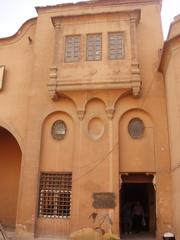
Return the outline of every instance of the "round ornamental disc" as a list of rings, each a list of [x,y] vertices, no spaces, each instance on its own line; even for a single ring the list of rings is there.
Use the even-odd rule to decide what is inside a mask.
[[[65,137],[67,129],[65,122],[61,120],[57,120],[59,121],[54,122],[51,129],[51,133],[53,138],[57,140],[61,140]]]
[[[142,120],[138,118],[135,118],[131,119],[128,125],[128,131],[130,135],[133,139],[138,139],[142,137],[144,132],[144,124]]]

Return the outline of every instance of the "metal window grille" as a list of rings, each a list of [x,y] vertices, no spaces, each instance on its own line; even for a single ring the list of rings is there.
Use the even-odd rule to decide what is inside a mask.
[[[113,33],[109,33],[108,36],[108,51],[109,59],[112,60],[122,59],[124,56],[124,40],[123,33],[121,32],[115,32]]]
[[[73,36],[66,36],[65,41],[65,62],[75,62],[79,60],[80,58],[80,35],[77,35]]]
[[[40,217],[55,218],[66,218],[70,217],[71,211],[71,204],[72,182],[72,173],[50,173],[42,172],[40,176],[40,181],[39,202],[39,215]]]
[[[88,34],[87,37],[87,61],[97,61],[101,60],[102,54],[102,34]]]

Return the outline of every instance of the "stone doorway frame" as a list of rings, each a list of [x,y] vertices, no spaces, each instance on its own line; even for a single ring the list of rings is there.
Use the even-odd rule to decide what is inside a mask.
[[[121,209],[122,205],[121,200],[122,197],[121,192],[123,183],[127,183],[132,184],[130,183],[140,184],[144,183],[145,184],[152,184],[153,188],[152,189],[154,195],[153,196],[154,199],[153,200],[155,205],[154,208],[154,215],[155,213],[154,220],[154,229],[153,234],[157,235],[156,234],[156,227],[157,229],[156,222],[156,215],[157,211],[156,206],[156,177],[155,173],[133,173],[135,172],[125,173],[121,172],[120,175],[120,181],[119,198],[119,221],[120,237],[122,234],[121,225],[122,227],[121,220],[122,222],[121,215]],[[149,200],[150,202],[150,199]]]

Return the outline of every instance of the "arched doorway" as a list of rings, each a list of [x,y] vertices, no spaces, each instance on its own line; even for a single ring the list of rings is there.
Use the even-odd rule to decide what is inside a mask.
[[[16,223],[17,202],[18,196],[19,181],[20,175],[21,157],[22,155],[20,147],[16,139],[15,138],[9,131],[2,127],[0,127],[0,221],[2,225],[6,228],[14,228]]]

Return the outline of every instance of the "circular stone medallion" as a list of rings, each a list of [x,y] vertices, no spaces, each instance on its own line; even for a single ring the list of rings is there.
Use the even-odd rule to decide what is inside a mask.
[[[94,118],[93,118],[89,121],[88,126],[88,133],[91,139],[96,140],[102,137],[102,136],[104,132],[104,124],[103,120],[99,119],[101,118],[96,117]]]

